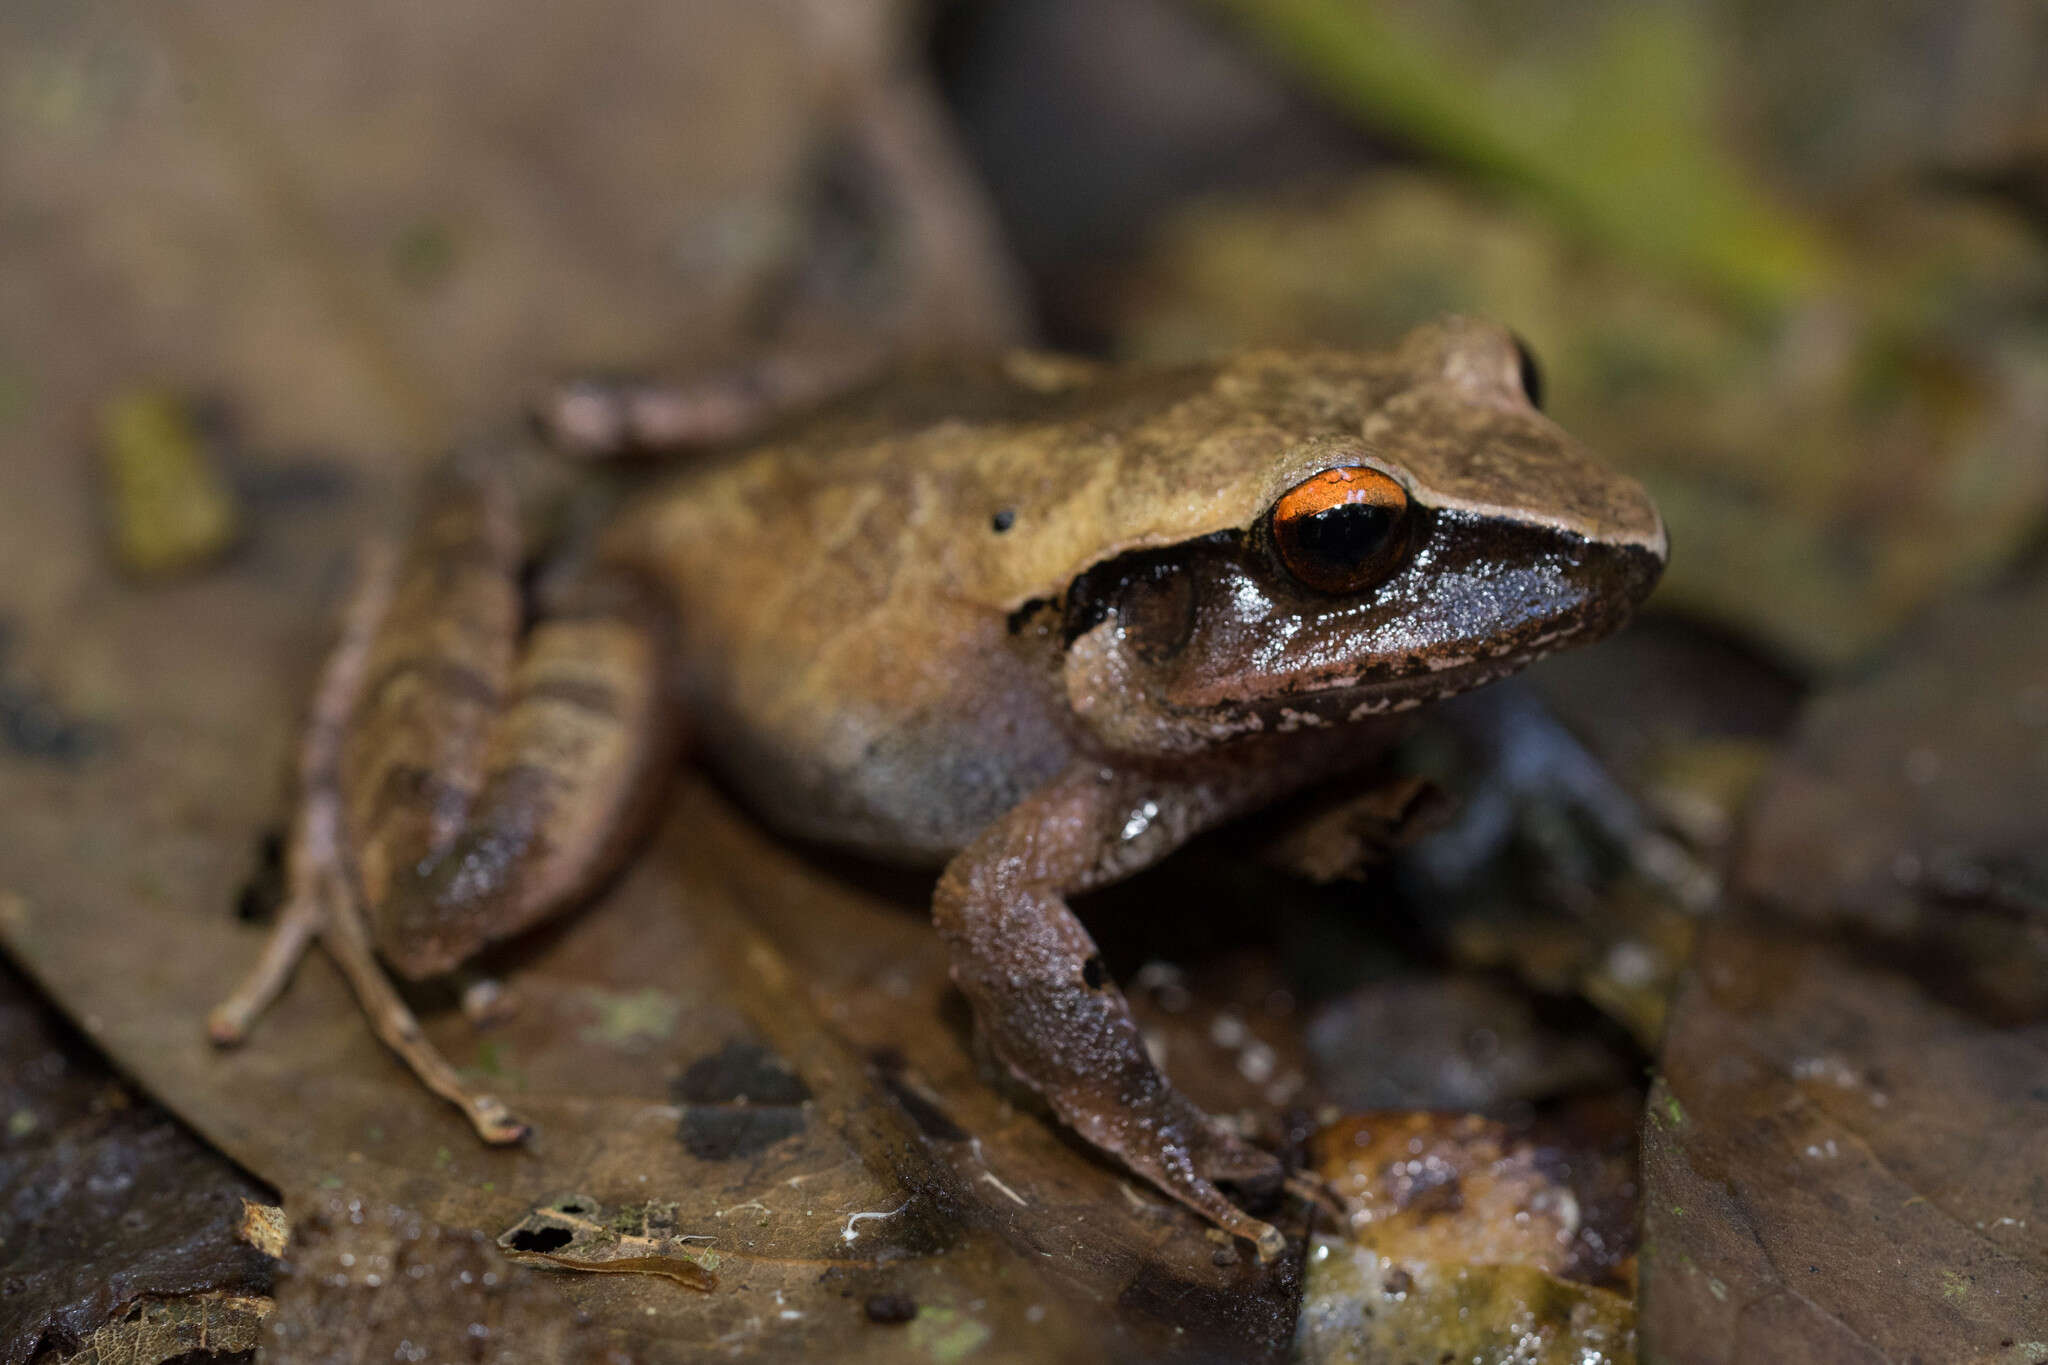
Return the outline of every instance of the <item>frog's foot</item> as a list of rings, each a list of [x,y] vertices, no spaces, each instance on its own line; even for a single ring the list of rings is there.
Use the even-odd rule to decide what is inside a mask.
[[[217,1046],[233,1046],[244,1040],[255,1020],[282,993],[300,959],[316,939],[325,946],[369,1016],[377,1034],[429,1088],[460,1108],[482,1140],[496,1145],[516,1141],[528,1131],[496,1097],[473,1090],[426,1039],[370,947],[360,898],[353,891],[344,861],[338,767],[344,729],[362,689],[372,641],[392,599],[394,582],[391,556],[381,547],[366,554],[361,582],[348,609],[341,637],[326,665],[313,704],[300,759],[301,803],[294,821],[288,853],[288,891],[275,930],[248,976],[207,1016],[208,1035]]]
[[[589,377],[560,385],[532,403],[532,416],[543,437],[563,454],[586,459],[687,450],[731,442],[753,436],[780,419],[814,407],[872,380],[884,368],[884,352],[861,345],[830,349],[799,349],[764,357],[752,363],[673,385],[626,377]]]
[[[1249,1143],[1183,1096],[1149,1060],[1120,994],[1091,990],[1090,998],[1046,999],[1042,1010],[1006,1011],[985,1023],[995,1055],[1018,1081],[1045,1098],[1060,1119],[1093,1145],[1225,1231],[1253,1242],[1260,1260],[1265,1263],[1284,1249],[1284,1237],[1274,1226],[1247,1215],[1217,1187],[1219,1181],[1275,1186],[1282,1176],[1279,1159]],[[1032,1036],[1034,1018],[1059,1017],[1076,1027],[1054,1048]]]
[[[209,1012],[206,1023],[209,1037],[216,1046],[231,1047],[244,1042],[253,1023],[281,993],[312,941],[319,936],[326,918],[318,897],[294,894],[279,910],[277,922],[257,961],[235,989]]]
[[[1218,1188],[1217,1181],[1271,1186],[1281,1178],[1279,1159],[1243,1141],[1160,1079],[1161,1092],[1107,1114],[1091,1115],[1055,1102],[1055,1109],[1091,1143],[1119,1158],[1126,1166],[1230,1234],[1253,1242],[1260,1263],[1268,1263],[1285,1250],[1285,1238],[1277,1228],[1247,1214]]]

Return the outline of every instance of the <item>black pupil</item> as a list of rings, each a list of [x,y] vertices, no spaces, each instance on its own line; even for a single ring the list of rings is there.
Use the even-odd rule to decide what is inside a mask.
[[[1385,543],[1396,525],[1397,510],[1384,504],[1357,502],[1340,504],[1295,521],[1289,530],[1298,554],[1334,566],[1354,567],[1368,561]]]

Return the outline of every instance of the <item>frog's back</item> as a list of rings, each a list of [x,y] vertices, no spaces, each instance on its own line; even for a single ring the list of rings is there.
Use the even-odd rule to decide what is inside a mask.
[[[992,367],[850,403],[769,444],[689,471],[639,505],[612,536],[611,550],[663,584],[676,609],[684,690],[704,755],[766,814],[795,833],[915,862],[942,860],[1069,760],[1071,741],[1049,642],[1014,636],[988,566],[1028,506],[1046,506],[1063,475],[1037,457],[1073,434],[1062,393],[1020,385]]]
[[[1104,558],[1250,524],[1271,495],[1269,474],[1285,451],[1318,434],[1353,433],[1394,386],[1384,356],[1252,353],[1217,364],[1149,372],[1097,371],[1078,363],[1024,355],[876,393],[754,449],[688,471],[622,522],[609,548],[665,585],[677,609],[686,693],[707,755],[770,815],[802,834],[889,854],[941,859],[1070,761],[1078,741],[1062,688],[1058,633],[1011,628],[1027,604],[1059,597],[1075,577]]]

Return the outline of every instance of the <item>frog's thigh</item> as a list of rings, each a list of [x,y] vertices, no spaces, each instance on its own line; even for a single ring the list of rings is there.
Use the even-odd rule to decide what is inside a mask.
[[[537,623],[522,636],[521,550],[516,509],[501,467],[489,458],[455,458],[437,471],[367,654],[363,682],[342,732],[337,773],[345,834],[370,940],[391,967],[413,979],[448,972],[488,942],[508,936],[591,887],[620,851],[619,830],[665,756],[659,686],[663,617],[649,593],[627,581],[592,571],[541,603]]]
[[[507,937],[586,896],[622,863],[671,766],[681,726],[664,684],[668,642],[665,613],[651,593],[625,577],[588,575],[546,604],[519,651],[504,701],[483,748],[480,791],[458,834],[437,857],[394,870],[386,899],[373,916],[380,951],[411,976],[446,970],[489,942]]]
[[[1256,1242],[1263,1258],[1281,1249],[1280,1233],[1239,1210],[1211,1182],[1217,1179],[1269,1178],[1279,1173],[1276,1159],[1234,1136],[1178,1093],[1150,1059],[1124,997],[1107,975],[1092,939],[1070,910],[1065,896],[1124,876],[1165,854],[1191,833],[1227,813],[1213,792],[1161,790],[1156,780],[1132,778],[1085,763],[1028,797],[951,861],[934,896],[934,918],[951,951],[954,979],[970,1001],[983,1034],[997,1056],[1080,1134],[1225,1230]],[[1132,836],[1133,811],[1148,813]]]

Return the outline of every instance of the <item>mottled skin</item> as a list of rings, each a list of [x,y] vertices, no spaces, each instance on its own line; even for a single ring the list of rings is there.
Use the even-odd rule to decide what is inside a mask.
[[[584,589],[577,635],[534,662],[554,626],[543,616],[516,663],[501,593],[465,590],[464,575],[513,584],[493,535],[450,533],[435,570],[416,548],[389,623],[366,649],[443,685],[399,724],[392,699],[359,688],[336,727],[417,755],[428,710],[458,711],[468,739],[436,738],[459,782],[397,776],[370,739],[342,739],[344,790],[361,910],[382,957],[411,976],[440,970],[567,902],[621,853],[620,830],[659,788],[641,735],[678,710],[699,751],[768,819],[791,833],[943,868],[933,905],[959,983],[994,1054],[1081,1135],[1216,1223],[1273,1253],[1278,1232],[1238,1210],[1212,1182],[1273,1178],[1278,1164],[1182,1099],[1148,1058],[1129,1011],[1066,898],[1151,865],[1200,830],[1379,756],[1415,708],[1616,628],[1648,591],[1664,562],[1664,529],[1641,487],[1596,463],[1529,402],[1519,348],[1496,327],[1450,319],[1381,354],[1262,352],[1169,372],[1127,373],[1028,355],[849,404],[768,445],[695,466],[621,516],[601,540],[597,581],[646,584],[659,607],[623,587]],[[1407,508],[1366,575],[1345,591],[1309,587],[1271,512],[1284,494],[1332,468],[1391,488]],[[501,516],[483,479],[443,497],[427,528],[466,505],[479,528]],[[655,704],[660,657],[673,661],[674,712]],[[1368,563],[1354,534],[1336,570]],[[459,608],[470,639],[435,614]]]

